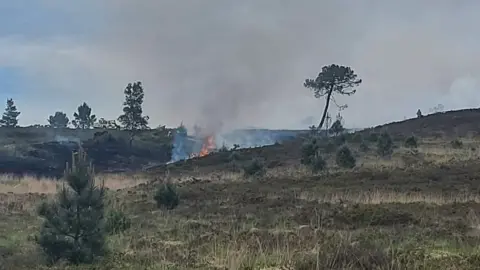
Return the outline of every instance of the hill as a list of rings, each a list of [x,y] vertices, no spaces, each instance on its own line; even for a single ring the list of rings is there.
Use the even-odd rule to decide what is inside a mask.
[[[377,126],[373,128],[364,130],[364,132],[377,132],[380,130],[386,130],[394,136],[409,136],[413,134],[419,136],[431,136],[440,138],[445,137],[451,138],[454,137],[477,136],[480,131],[480,109],[467,109],[463,110],[456,110],[431,114],[418,118],[409,119]]]
[[[154,129],[141,132],[130,147],[128,141],[130,136],[126,131],[95,129],[87,130],[65,129],[55,129],[43,127],[27,127],[23,128],[0,128],[0,173],[31,174],[41,176],[58,177],[62,175],[66,163],[70,161],[71,152],[77,149],[79,142],[85,148],[99,172],[118,171],[137,171],[145,168],[158,173],[166,170],[168,166],[162,165],[171,160],[172,151],[175,146],[171,129]],[[270,168],[298,163],[301,155],[300,151],[301,145],[309,131],[305,130],[282,130],[246,129],[233,131],[217,138],[217,144],[226,142],[231,147],[236,144],[245,149],[238,150],[245,161],[256,157],[264,159]],[[469,109],[432,114],[419,118],[410,119],[369,128],[355,132],[366,139],[386,129],[398,142],[413,134],[422,137],[430,137],[446,139],[460,137],[475,137],[480,131],[480,109]],[[169,170],[176,171],[189,170],[194,167],[200,167],[208,171],[208,167],[217,168],[228,166],[229,162],[228,154],[220,153],[201,158],[193,159],[171,165]],[[196,138],[190,137],[185,143],[186,153],[198,152],[203,142]],[[352,140],[354,135],[345,133],[345,140]],[[281,145],[275,144],[282,141]]]
[[[379,134],[386,130],[400,146],[406,138],[413,135],[424,138],[428,138],[449,141],[459,138],[470,138],[477,137],[480,132],[480,109],[467,109],[461,110],[444,112],[432,114],[419,118],[414,118],[363,129],[354,132],[349,130],[344,134],[342,139],[358,147],[360,141],[354,136],[358,135],[365,140],[370,142],[375,141]],[[309,131],[304,130],[302,131],[288,131],[288,135],[297,137],[290,140],[286,140],[281,144],[277,144],[241,149],[236,152],[246,161],[254,158],[260,158],[264,160],[268,167],[272,168],[290,165],[299,164],[301,157],[301,147],[306,138],[308,138]],[[206,157],[191,159],[184,162],[152,168],[153,173],[176,172],[188,171],[194,168],[207,171],[229,166],[230,160],[227,153],[214,153]]]

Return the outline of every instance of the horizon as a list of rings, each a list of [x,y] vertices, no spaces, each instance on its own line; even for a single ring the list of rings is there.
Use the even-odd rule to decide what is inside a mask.
[[[441,0],[432,5],[410,1],[391,3],[363,0],[354,3],[344,0],[334,2],[306,0],[293,2],[263,1],[242,1],[179,2],[144,0],[141,5],[124,0],[86,1],[72,3],[56,0],[30,1],[19,0],[0,4],[0,15],[4,21],[0,37],[0,104],[5,105],[7,98],[13,98],[20,113],[19,125],[47,124],[47,117],[58,111],[64,111],[70,119],[80,103],[87,102],[99,119],[114,120],[121,114],[124,88],[129,82],[142,81],[145,91],[144,113],[150,117],[150,126],[178,126],[182,121],[189,125],[211,126],[215,129],[221,122],[232,128],[260,127],[268,129],[306,129],[313,124],[318,125],[325,100],[314,99],[312,92],[303,87],[304,79],[315,77],[324,65],[337,64],[350,66],[363,82],[354,96],[337,98],[338,103],[350,105],[342,114],[347,128],[370,127],[414,117],[418,108],[426,115],[436,104],[443,104],[446,111],[477,107],[480,102],[478,83],[480,76],[478,38],[471,35],[480,19],[475,12],[480,6],[476,1],[465,1],[460,4]],[[334,115],[339,111],[331,106],[330,113]]]

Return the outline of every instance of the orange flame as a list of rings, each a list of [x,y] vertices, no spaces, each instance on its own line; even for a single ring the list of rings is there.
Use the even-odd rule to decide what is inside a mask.
[[[192,153],[190,154],[190,158],[203,157],[209,154],[214,150],[216,149],[216,147],[214,137],[215,136],[211,135],[206,137],[203,144],[201,149],[199,153]]]
[[[202,146],[201,150],[198,155],[200,157],[206,156],[207,155],[216,148],[213,135],[211,135],[206,137],[205,141]]]

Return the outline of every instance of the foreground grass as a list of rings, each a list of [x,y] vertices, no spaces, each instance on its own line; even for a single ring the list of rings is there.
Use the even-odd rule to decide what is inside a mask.
[[[31,176],[18,177],[11,175],[0,175],[0,193],[10,193],[21,194],[30,193],[53,194],[57,192],[62,183],[56,179],[46,178],[38,178]],[[98,175],[96,178],[97,183],[104,183],[107,188],[112,190],[123,189],[136,186],[142,183],[147,183],[148,178],[136,175],[132,176],[119,174],[109,174],[107,175]]]
[[[109,196],[114,206],[126,212],[132,219],[133,227],[123,233],[109,237],[110,254],[96,264],[97,269],[477,269],[480,262],[480,225],[478,196],[474,193],[468,194],[458,189],[448,192],[421,190],[425,183],[418,181],[412,185],[420,187],[416,192],[397,190],[395,175],[376,188],[366,184],[361,189],[344,181],[344,187],[337,187],[343,176],[355,181],[352,176],[369,175],[364,172],[344,172],[331,176],[337,178],[335,183],[324,176],[314,176],[298,178],[279,178],[278,173],[261,180],[251,180],[232,177],[235,181],[208,181],[204,179],[180,183],[182,204],[172,211],[157,209],[152,199],[154,183],[149,183],[117,191],[110,191]],[[34,210],[38,202],[52,195],[46,194],[24,194],[18,193],[0,194],[2,218],[0,222],[0,258],[5,269],[92,269],[90,266],[69,266],[60,264],[52,268],[45,267],[34,241],[41,221],[37,217]],[[454,175],[446,175],[451,181],[443,184],[456,186],[455,175],[464,171],[451,169]]]
[[[264,179],[246,179],[239,173],[212,172],[207,174],[203,172],[168,176],[178,183],[181,200],[179,207],[170,211],[157,208],[153,200],[155,185],[146,178],[121,175],[104,175],[99,177],[109,188],[108,196],[112,207],[122,210],[132,219],[132,227],[126,231],[108,238],[109,254],[93,266],[97,269],[352,269],[480,269],[480,205],[478,153],[469,147],[458,150],[445,149],[436,145],[424,145],[414,164],[405,162],[408,152],[400,148],[391,160],[378,161],[371,156],[361,157],[358,168],[351,170],[333,170],[320,175],[313,175],[302,167],[282,167],[269,170]],[[71,266],[60,264],[50,268],[46,267],[35,243],[35,238],[41,222],[34,211],[39,202],[52,196],[57,190],[59,182],[47,179],[38,180],[31,178],[16,179],[5,175],[0,182],[0,269],[93,269],[92,266]]]

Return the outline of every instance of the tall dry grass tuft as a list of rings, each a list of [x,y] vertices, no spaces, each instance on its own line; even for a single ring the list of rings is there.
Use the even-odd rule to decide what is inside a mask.
[[[4,175],[0,175],[0,193],[10,193],[19,194],[30,193],[51,194],[56,193],[58,188],[60,188],[63,180],[58,180],[51,178],[38,178],[31,176],[15,177],[17,176],[2,174]],[[101,174],[96,176],[97,183],[104,182],[107,188],[115,190],[133,187],[149,181],[149,178],[142,176],[133,176],[122,174]]]
[[[430,193],[422,192],[399,192],[377,189],[378,190],[360,191],[339,191],[320,194],[306,191],[298,195],[298,199],[309,201],[316,201],[320,203],[336,203],[343,202],[348,203],[371,204],[378,204],[399,203],[403,204],[416,203],[425,203],[429,204],[442,205],[456,203],[462,203],[471,202],[480,203],[480,196],[472,193],[448,193],[434,192]]]

